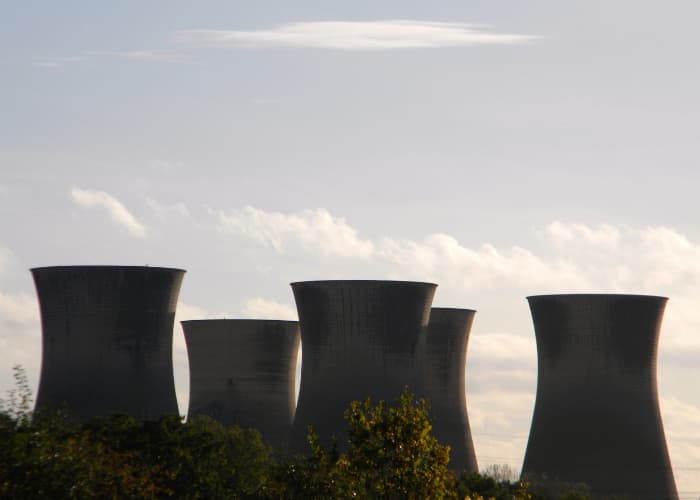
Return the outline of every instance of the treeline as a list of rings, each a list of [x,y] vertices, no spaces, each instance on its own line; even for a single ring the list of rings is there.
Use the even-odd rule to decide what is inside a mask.
[[[393,407],[384,403],[354,402],[346,412],[348,443],[342,452],[335,447],[325,448],[311,429],[309,435],[309,456],[282,455],[265,444],[256,430],[227,427],[202,416],[183,422],[177,415],[143,422],[121,415],[93,420],[80,426],[72,425],[60,415],[31,415],[30,395],[23,372],[17,372],[18,387],[0,409],[0,498],[41,499],[129,498],[336,499],[462,499],[537,500],[544,497],[531,493],[526,484],[475,474],[456,476],[448,470],[449,448],[439,444],[432,435],[427,404],[405,391]],[[585,495],[570,492],[558,496],[566,500],[585,499]]]

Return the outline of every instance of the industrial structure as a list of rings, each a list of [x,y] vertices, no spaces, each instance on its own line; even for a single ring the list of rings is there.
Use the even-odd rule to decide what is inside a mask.
[[[475,313],[472,309],[432,308],[422,355],[423,361],[423,376],[419,395],[430,401],[430,413],[433,426],[433,434],[441,444],[451,446],[449,467],[456,471],[478,472],[478,468],[467,413],[465,389],[465,375],[468,339]]]
[[[172,332],[178,296],[185,270],[178,269],[128,266],[62,266],[31,269],[38,295],[42,326],[42,361],[36,408],[40,410],[61,410],[76,421],[84,421],[93,417],[122,413],[141,419],[149,419],[178,412],[174,383],[172,357]]]
[[[346,439],[346,424],[342,415],[352,401],[370,398],[376,403],[379,399],[394,403],[407,385],[415,391],[420,368],[417,357],[421,338],[428,323],[433,296],[437,285],[429,283],[397,281],[342,281],[313,281],[292,283],[300,323],[303,355],[300,391],[293,428],[292,449],[298,452],[308,452],[307,427],[312,423],[323,445],[329,444],[332,435],[336,437],[339,447],[343,450]]]
[[[594,497],[618,495],[633,499],[677,500],[678,496],[669,459],[658,403],[656,375],[657,344],[663,313],[667,299],[663,297],[632,295],[581,294],[577,295],[552,295],[528,297],[534,324],[538,355],[538,377],[536,403],[523,468],[523,477],[545,488],[567,483],[587,484]]]
[[[207,415],[228,426],[233,425],[257,429],[266,441],[278,449],[284,449],[288,446],[295,405],[295,377],[297,357],[299,346],[299,324],[294,321],[231,319],[182,321],[188,353],[190,372],[190,395],[188,417]]]

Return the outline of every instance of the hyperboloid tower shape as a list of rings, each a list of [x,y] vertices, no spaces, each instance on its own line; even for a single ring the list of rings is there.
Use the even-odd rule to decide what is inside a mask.
[[[184,271],[179,269],[127,266],[62,266],[32,269],[40,307],[42,326],[42,363],[36,408],[53,411],[62,410],[77,421],[85,421],[93,417],[121,413],[140,419],[149,419],[178,412],[174,383],[172,357],[172,331],[177,302]]]
[[[658,402],[656,374],[658,339],[666,297],[628,295],[583,294],[579,295],[549,295],[528,297],[534,323],[538,354],[538,380],[536,402],[522,475],[546,488],[564,483],[585,483],[595,497],[619,495],[632,499],[677,500],[678,496],[669,459]]]
[[[300,393],[293,426],[292,449],[298,452],[309,452],[306,440],[308,425],[312,423],[323,444],[328,445],[332,435],[336,436],[340,449],[344,448],[346,435],[343,413],[355,399],[362,401],[370,396],[375,403],[381,399],[393,404],[407,385],[413,390],[419,377],[419,363],[417,358],[420,340],[428,323],[430,309],[436,284],[398,281],[312,281],[292,283],[300,322],[303,355]]]
[[[475,311],[467,309],[439,308],[432,308],[425,341],[424,368],[421,396],[429,400],[433,425],[433,433],[440,443],[451,446],[449,468],[457,471],[477,472],[478,468],[467,413],[465,389],[465,375],[468,340],[475,313]]]
[[[299,339],[299,322],[291,321],[240,319],[223,319],[182,321],[187,346],[190,370],[190,399],[188,416],[207,415],[228,426],[233,425],[257,429],[266,441],[278,450],[285,450],[288,446],[295,405],[295,376]]]

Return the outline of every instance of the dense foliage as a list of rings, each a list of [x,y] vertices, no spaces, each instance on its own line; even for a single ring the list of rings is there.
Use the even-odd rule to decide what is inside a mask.
[[[405,391],[393,407],[383,402],[353,402],[345,414],[349,438],[340,451],[339,446],[323,447],[312,428],[309,433],[310,450],[308,456],[280,456],[264,443],[257,431],[224,426],[208,418],[200,417],[184,422],[175,415],[144,423],[122,415],[93,420],[77,427],[60,415],[31,414],[31,395],[23,370],[15,368],[17,386],[0,405],[0,498],[45,499],[121,498],[348,499],[370,498],[381,499],[540,500],[528,492],[527,485],[517,482],[497,468],[492,477],[475,473],[456,477],[448,470],[449,448],[438,443],[432,435],[427,404]],[[566,494],[560,498],[583,500],[587,496]]]

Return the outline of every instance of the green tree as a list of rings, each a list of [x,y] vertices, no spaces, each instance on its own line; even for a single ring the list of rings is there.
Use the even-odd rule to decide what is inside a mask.
[[[352,472],[363,489],[370,496],[376,498],[444,498],[449,496],[449,487],[452,477],[447,468],[449,460],[449,447],[440,445],[431,434],[432,426],[429,419],[429,409],[425,400],[418,400],[406,389],[400,397],[396,406],[390,408],[383,400],[373,406],[369,398],[363,402],[353,402],[344,415],[348,425],[349,446],[347,457]]]
[[[428,406],[424,400],[416,401],[413,395],[406,389],[393,407],[381,401],[374,406],[369,398],[363,402],[353,402],[345,414],[348,431],[348,439],[345,452],[339,452],[336,446],[327,451],[321,446],[315,433],[310,428],[309,439],[312,455],[285,465],[282,481],[287,488],[284,494],[285,498],[364,498],[387,499],[438,499],[453,497],[452,474],[446,469],[449,458],[449,448],[439,444],[431,434],[432,427],[428,414]]]

